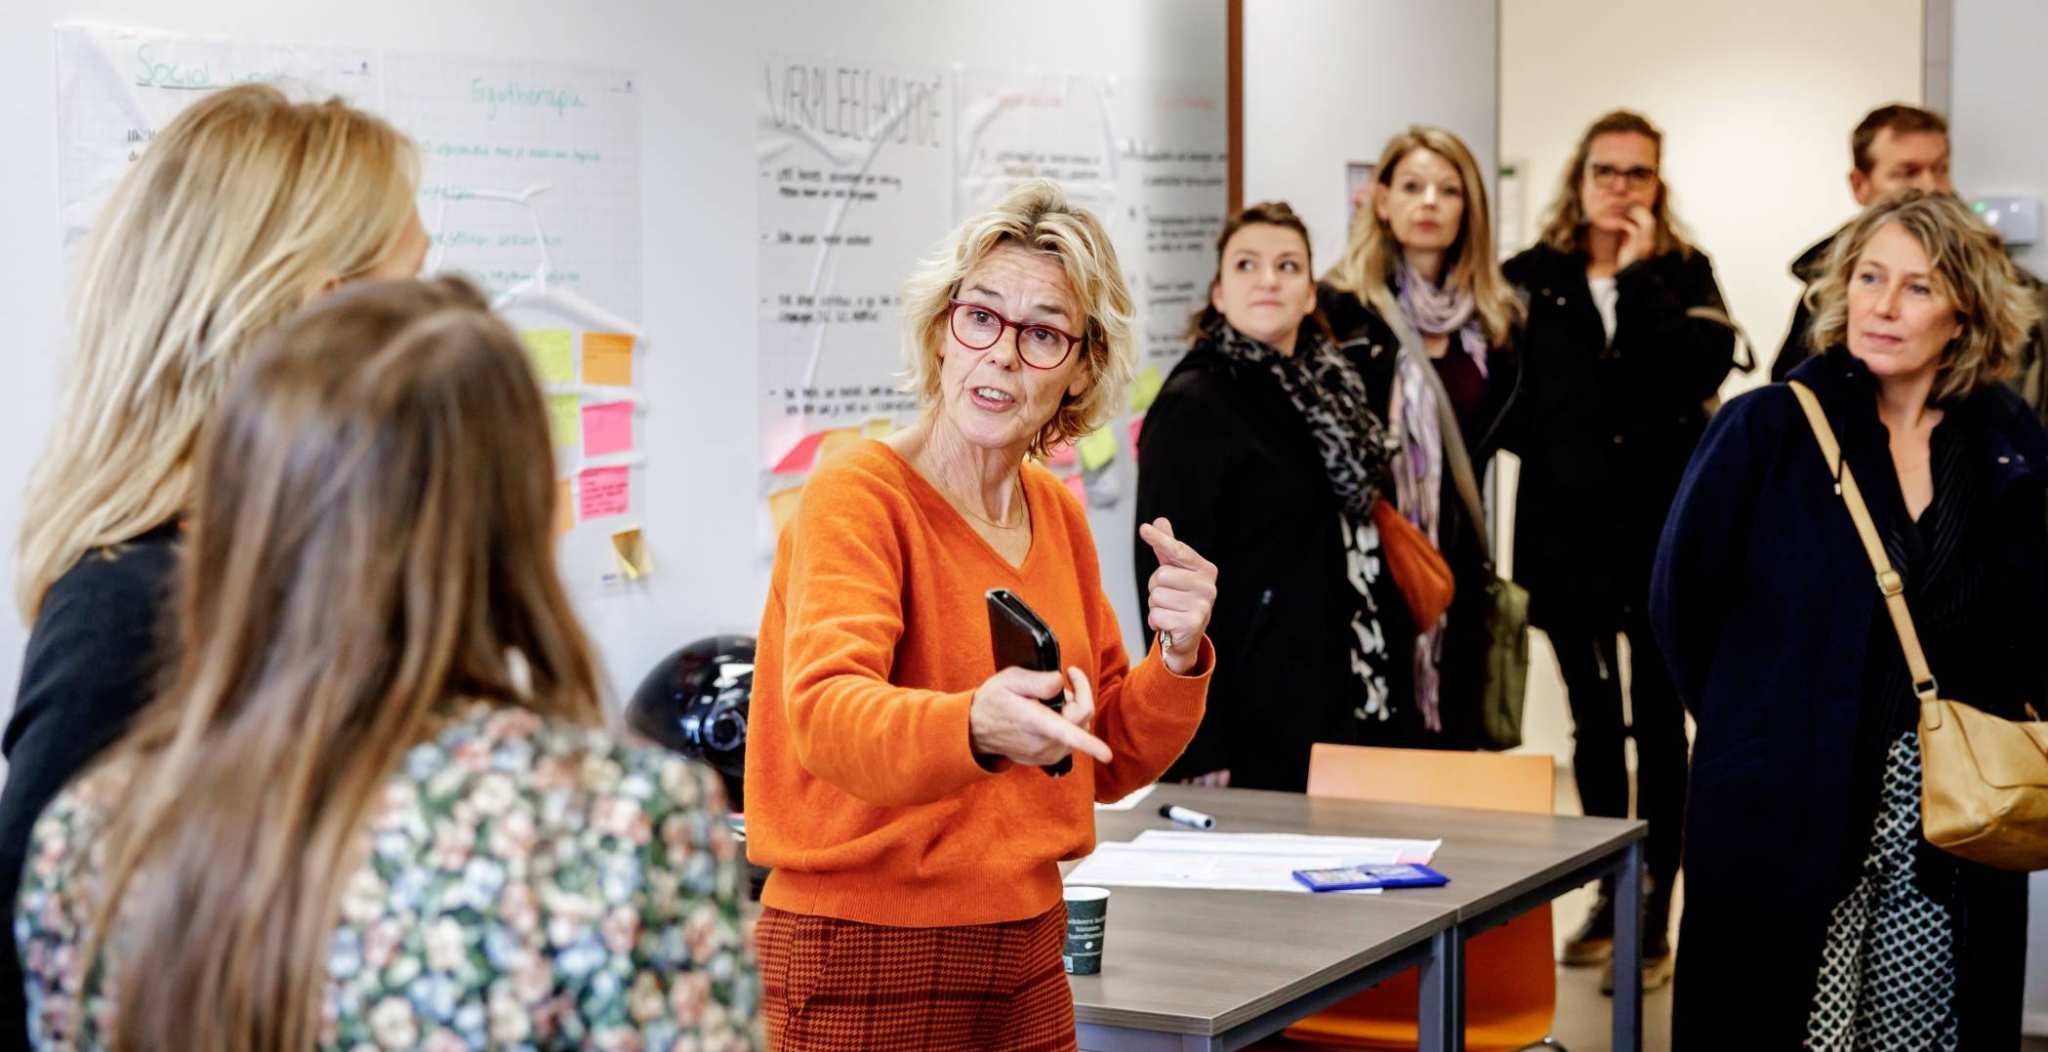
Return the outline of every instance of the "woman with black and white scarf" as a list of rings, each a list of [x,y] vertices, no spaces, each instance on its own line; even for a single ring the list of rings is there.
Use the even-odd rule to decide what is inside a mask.
[[[1217,785],[1302,791],[1312,743],[1385,742],[1421,718],[1406,702],[1413,627],[1383,558],[1372,509],[1388,491],[1386,433],[1357,370],[1339,351],[1318,312],[1307,230],[1287,204],[1252,204],[1227,222],[1218,241],[1218,270],[1207,305],[1191,322],[1191,349],[1169,377],[1146,417],[1139,444],[1138,522],[1169,517],[1178,537],[1205,553],[1219,567],[1220,590],[1209,630],[1219,656],[1203,723],[1190,747],[1165,777]],[[1139,590],[1154,568],[1149,547],[1138,542],[1135,552]]]

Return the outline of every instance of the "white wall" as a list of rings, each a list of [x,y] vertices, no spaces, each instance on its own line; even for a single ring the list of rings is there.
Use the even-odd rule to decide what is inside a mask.
[[[1960,191],[1967,194],[2009,194],[2048,198],[2048,139],[2041,136],[2041,101],[2048,96],[2048,65],[2043,64],[2041,48],[2048,40],[2048,7],[2035,0],[1952,0],[1951,49],[1947,71],[1952,103],[1950,115],[1955,178]],[[2025,992],[2027,1033],[2048,1035],[2048,873],[2032,877],[2032,906],[2029,922],[2029,956]],[[2048,246],[2038,244],[2016,254],[2022,263],[2038,274],[2048,270]],[[1930,55],[1930,67],[1939,56]]]
[[[1641,111],[1666,132],[1663,170],[1680,216],[1712,259],[1732,313],[1758,347],[1759,372],[1729,381],[1730,393],[1764,379],[1792,314],[1799,288],[1787,271],[1790,260],[1855,212],[1847,186],[1849,132],[1868,110],[1886,102],[1919,100],[1922,74],[1922,0],[1725,0],[1710,4],[1614,4],[1605,0],[1511,0],[1501,4],[1501,158],[1520,167],[1526,196],[1525,229],[1502,232],[1505,242],[1529,245],[1577,138],[1596,116],[1620,106]],[[1525,726],[1530,747],[1569,759],[1569,723],[1550,651],[1538,645]],[[2014,106],[2042,96],[2015,92]],[[2048,146],[2035,144],[2036,172]],[[2003,7],[2032,8],[2028,0],[2012,0]],[[2006,129],[2035,126],[2007,120]],[[2016,56],[2026,45],[2012,36]]]
[[[755,219],[757,175],[752,161],[763,54],[822,55],[947,69],[955,64],[1221,80],[1225,44],[1222,0],[1044,0],[1031,4],[898,0],[852,5],[819,0],[760,0],[744,3],[597,0],[576,6],[533,0],[357,0],[344,4],[291,0],[10,0],[0,7],[0,131],[13,146],[0,170],[0,317],[7,318],[12,368],[0,398],[0,594],[12,596],[12,549],[24,480],[48,430],[57,375],[61,299],[52,24],[65,20],[91,20],[212,36],[585,62],[636,68],[644,86],[642,117],[643,321],[661,347],[647,356],[645,388],[656,409],[645,417],[647,526],[658,582],[646,595],[599,597],[581,605],[616,689],[628,692],[660,653],[713,631],[754,631],[767,585],[758,536]],[[26,632],[11,615],[0,620],[0,692],[15,684]],[[1127,539],[1103,544],[1110,584],[1130,592]]]
[[[1483,172],[1494,171],[1498,74],[1495,0],[1246,0],[1244,7],[1243,201],[1285,199],[1307,221],[1318,271],[1333,263],[1344,244],[1349,218],[1345,169],[1347,161],[1375,162],[1389,137],[1412,123],[1436,124],[1453,130],[1472,148]]]

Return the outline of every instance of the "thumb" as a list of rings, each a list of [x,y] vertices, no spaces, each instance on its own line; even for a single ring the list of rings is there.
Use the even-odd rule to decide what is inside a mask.
[[[1150,546],[1161,563],[1180,566],[1186,562],[1182,553],[1186,547],[1174,538],[1170,521],[1163,517],[1141,525],[1139,529],[1140,538]]]

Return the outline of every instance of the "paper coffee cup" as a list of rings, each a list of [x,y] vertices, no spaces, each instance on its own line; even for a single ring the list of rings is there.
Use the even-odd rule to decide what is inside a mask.
[[[1063,960],[1066,973],[1076,975],[1092,975],[1100,973],[1106,924],[1106,913],[1110,891],[1101,887],[1073,886],[1064,888],[1066,923]]]

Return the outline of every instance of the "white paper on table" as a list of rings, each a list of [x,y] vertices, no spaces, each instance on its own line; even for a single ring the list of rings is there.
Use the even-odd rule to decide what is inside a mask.
[[[1241,854],[1311,854],[1337,856],[1341,865],[1429,864],[1443,841],[1387,838],[1348,837],[1279,833],[1220,833],[1205,831],[1152,829],[1143,831],[1132,843],[1151,848]]]
[[[1143,846],[1133,843],[1104,843],[1065,876],[1066,884],[1314,893],[1292,877],[1293,870],[1337,868],[1349,863],[1335,855],[1273,853],[1269,854],[1223,853]],[[1357,893],[1377,894],[1381,889],[1357,889]]]
[[[1112,803],[1095,803],[1095,809],[1099,811],[1124,811],[1133,809],[1136,805],[1150,795],[1156,788],[1156,782],[1142,787],[1130,793],[1124,797]]]

